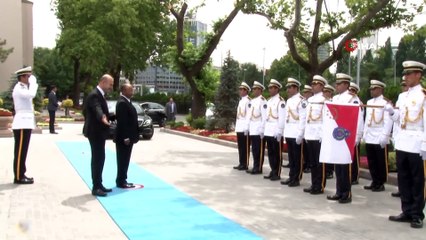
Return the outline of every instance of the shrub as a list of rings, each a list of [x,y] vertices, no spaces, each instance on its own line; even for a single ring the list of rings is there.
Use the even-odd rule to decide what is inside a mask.
[[[3,106],[3,100],[4,99],[0,98],[0,107]]]
[[[191,128],[192,126],[195,129],[204,129],[206,125],[206,121],[205,117],[201,117],[201,118],[194,119],[192,122]]]
[[[397,168],[396,163],[396,153],[394,152],[389,152],[388,155],[388,168],[389,172],[396,172]]]
[[[45,107],[48,105],[49,101],[49,99],[48,98],[44,98],[42,101],[42,106]]]
[[[209,119],[206,122],[205,128],[208,130],[212,131],[213,130],[217,129],[217,120],[213,118]]]
[[[68,108],[73,107],[74,103],[73,105],[73,100],[71,99],[65,99],[64,101],[63,99],[62,105],[64,108]]]
[[[188,124],[188,125],[192,126],[193,118],[192,119],[192,114],[188,114],[186,117],[186,121]]]

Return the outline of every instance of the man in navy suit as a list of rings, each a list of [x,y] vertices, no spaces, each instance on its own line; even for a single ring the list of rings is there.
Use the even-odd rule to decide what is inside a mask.
[[[117,126],[115,134],[115,139],[117,159],[117,173],[116,184],[118,188],[132,188],[135,186],[133,184],[127,182],[127,173],[131,156],[132,149],[133,145],[139,141],[138,120],[137,112],[130,99],[133,95],[133,86],[129,83],[124,83],[120,89],[121,93],[116,105],[116,116]]]
[[[54,127],[55,121],[55,114],[58,108],[58,102],[56,94],[57,90],[57,88],[54,84],[53,86],[52,84],[50,93],[48,95],[48,105],[47,107],[49,115],[49,130],[51,134],[57,134],[57,131],[56,133]]]
[[[97,196],[107,196],[107,192],[111,192],[112,189],[105,188],[102,184],[102,175],[105,159],[105,144],[109,130],[109,116],[107,104],[105,98],[105,94],[110,93],[113,89],[113,79],[110,75],[106,74],[101,77],[96,88],[88,95],[84,104],[83,113],[85,120],[83,131],[84,136],[88,138],[91,148],[91,167],[93,186],[92,191],[92,195]]]

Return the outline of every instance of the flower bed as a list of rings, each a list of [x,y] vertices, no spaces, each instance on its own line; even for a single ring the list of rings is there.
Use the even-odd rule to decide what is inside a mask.
[[[192,129],[191,127],[187,126],[180,126],[172,129],[175,130],[184,132],[189,133],[190,133]]]
[[[12,112],[6,109],[2,108],[0,108],[0,116],[12,116]]]

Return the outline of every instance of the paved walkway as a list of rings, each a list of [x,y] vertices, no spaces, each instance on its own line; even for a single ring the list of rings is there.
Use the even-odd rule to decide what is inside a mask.
[[[141,141],[134,148],[132,160],[148,171],[220,213],[266,239],[425,239],[426,229],[411,229],[408,224],[394,223],[387,220],[388,214],[399,214],[399,199],[390,197],[390,192],[395,190],[395,186],[386,186],[386,192],[376,193],[364,190],[361,187],[369,182],[361,179],[361,184],[353,188],[353,203],[345,205],[327,201],[325,195],[313,196],[302,192],[302,188],[308,186],[309,175],[305,175],[301,187],[291,188],[263,179],[260,175],[254,176],[231,169],[236,162],[237,153],[235,148],[204,142],[161,132],[157,127],[152,141]],[[80,133],[82,125],[78,124],[60,124],[63,128],[58,135],[42,134],[32,136],[28,160],[28,175],[35,178],[35,185],[19,186],[12,184],[13,138],[0,138],[0,239],[125,239],[124,235],[111,219],[108,214],[94,197],[90,195],[90,191],[56,146],[56,141],[86,141]],[[328,181],[327,193],[333,193],[335,181]],[[113,142],[108,142],[107,147],[114,149]],[[284,169],[282,176],[286,176],[288,169]],[[265,173],[269,169],[266,162]]]

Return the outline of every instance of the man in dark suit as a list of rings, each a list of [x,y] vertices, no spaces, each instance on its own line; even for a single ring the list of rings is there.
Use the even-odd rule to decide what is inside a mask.
[[[105,197],[107,193],[112,191],[112,189],[105,188],[102,184],[102,175],[105,159],[105,144],[109,130],[109,117],[107,104],[105,98],[105,94],[110,93],[113,89],[113,79],[110,75],[106,74],[101,77],[101,78],[96,88],[88,95],[84,104],[83,114],[85,118],[85,121],[83,129],[84,136],[88,138],[91,148],[91,167],[93,186],[92,191],[92,195]]]
[[[53,86],[52,84],[50,93],[48,95],[48,104],[47,108],[49,113],[49,129],[51,134],[57,134],[57,131],[56,133],[54,127],[55,121],[55,114],[57,110],[58,106],[58,102],[56,94],[57,90],[57,88],[54,84]]]
[[[174,121],[176,120],[176,116],[177,112],[176,104],[173,100],[173,98],[170,98],[168,103],[166,105],[166,111],[167,121]]]
[[[115,135],[115,139],[117,159],[117,173],[116,184],[118,188],[132,188],[135,186],[133,184],[127,182],[127,173],[131,156],[132,149],[133,145],[139,141],[138,122],[137,112],[135,108],[132,104],[130,100],[133,95],[133,87],[130,83],[126,83],[121,86],[121,95],[117,102],[116,107],[116,117],[117,125]]]

